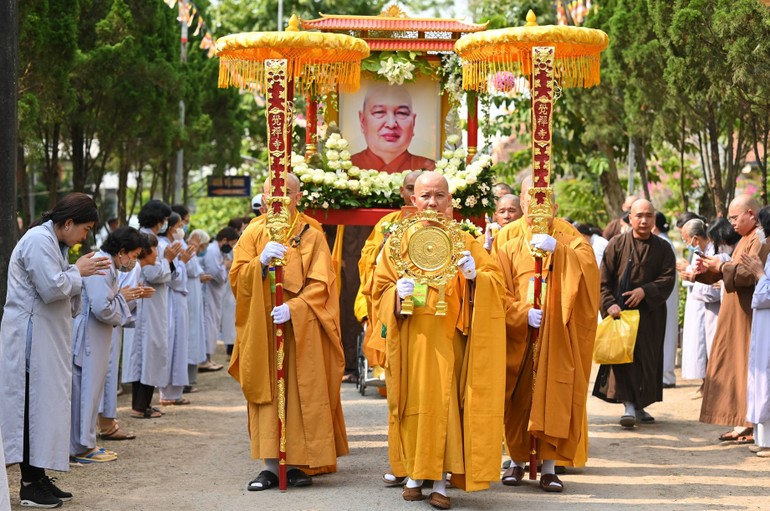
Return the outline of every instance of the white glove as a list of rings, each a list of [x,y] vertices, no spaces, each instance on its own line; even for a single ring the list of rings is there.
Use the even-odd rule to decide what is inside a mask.
[[[457,264],[460,270],[463,274],[468,280],[475,280],[476,276],[476,268],[475,261],[471,255],[470,251],[463,251],[463,257],[459,260]]]
[[[556,247],[556,239],[546,234],[534,234],[530,243],[531,243],[532,247],[538,249],[549,252],[554,252]]]
[[[274,323],[279,324],[283,324],[291,320],[291,315],[290,310],[287,304],[282,304],[282,305],[274,307],[271,313],[272,318],[273,316]]]
[[[260,256],[260,260],[261,264],[265,266],[269,266],[273,259],[277,259],[283,257],[287,251],[287,247],[277,242],[273,241],[269,241],[266,245]]]
[[[499,224],[493,222],[486,225],[485,234],[485,239],[484,248],[487,250],[491,250],[492,244],[494,237],[492,233],[493,230],[500,230],[501,228]]]
[[[402,300],[410,296],[414,293],[415,283],[413,279],[407,278],[401,278],[396,282],[397,294]]]
[[[530,327],[536,328],[540,328],[542,322],[543,310],[531,308],[528,312],[528,323]]]

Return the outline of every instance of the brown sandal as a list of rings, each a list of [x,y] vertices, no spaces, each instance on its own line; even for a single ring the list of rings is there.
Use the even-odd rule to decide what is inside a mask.
[[[418,487],[414,488],[404,487],[402,494],[403,499],[407,501],[420,501],[425,499],[425,497],[422,493],[422,488]]]
[[[563,492],[564,486],[560,479],[554,474],[543,474],[540,479],[540,485],[543,490],[547,492]]]
[[[160,404],[163,406],[186,405],[192,404],[190,400],[186,398],[177,398],[179,399],[171,400],[160,400]]]
[[[501,481],[503,485],[512,486],[518,486],[524,478],[525,474],[525,468],[514,465],[511,465],[503,474]]]
[[[108,432],[99,432],[98,437],[103,440],[112,440],[116,441],[125,440],[132,440],[136,438],[136,435],[133,433],[124,431],[120,426],[116,420]]]
[[[434,492],[430,494],[429,504],[433,507],[437,509],[447,510],[451,508],[450,498],[441,494],[442,493]]]
[[[130,413],[130,417],[140,419],[148,419],[159,418],[163,416],[161,412],[151,408],[149,408],[143,412],[134,410],[132,409]]]

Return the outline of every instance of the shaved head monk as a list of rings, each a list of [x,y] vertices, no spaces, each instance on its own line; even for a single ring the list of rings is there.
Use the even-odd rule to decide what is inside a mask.
[[[434,170],[435,162],[431,159],[410,154],[408,149],[414,136],[416,118],[410,93],[404,86],[396,86],[380,83],[376,83],[369,86],[361,109],[358,114],[361,130],[367,145],[366,149],[351,156],[353,165],[363,169],[371,169],[393,173],[408,170]]]
[[[639,324],[632,364],[601,365],[596,380],[593,395],[610,403],[621,403],[626,407],[619,423],[625,428],[633,428],[637,423],[646,424],[654,423],[655,419],[644,410],[648,405],[663,400],[663,345],[667,318],[666,301],[675,286],[676,256],[667,241],[651,233],[655,224],[655,210],[652,204],[644,199],[637,199],[631,206],[629,217],[631,230],[610,240],[605,251],[601,269],[601,312],[603,317],[610,316],[620,318],[622,310],[639,310]]]
[[[756,199],[748,195],[742,195],[731,201],[728,210],[728,220],[741,238],[735,248],[731,260],[718,256],[703,257],[695,268],[697,281],[709,284],[722,280],[724,291],[703,388],[703,397],[700,422],[734,427],[719,436],[719,440],[753,443],[753,430],[750,423],[746,422],[747,408],[748,365],[752,317],[752,299],[756,282],[755,276],[743,262],[745,256],[753,257],[758,256],[764,266],[770,246],[758,237],[758,217],[760,206]]]
[[[463,231],[464,252],[457,262],[458,273],[446,284],[446,315],[436,315],[439,290],[398,274],[391,258],[409,258],[408,252],[400,246],[393,254],[389,243],[385,244],[383,256],[376,265],[373,290],[373,306],[381,321],[387,349],[386,377],[388,386],[389,432],[389,451],[392,466],[402,465],[407,480],[402,495],[405,501],[423,500],[422,488],[424,480],[434,481],[429,498],[432,506],[441,509],[450,509],[450,500],[446,492],[446,473],[451,472],[453,485],[468,491],[485,489],[498,478],[501,447],[505,362],[503,302],[504,288],[497,266],[478,241]],[[435,172],[424,172],[417,178],[412,200],[418,211],[433,210],[443,214],[452,202],[445,177]],[[402,315],[401,304],[408,297],[412,297],[414,309],[410,315]],[[405,233],[404,248],[413,232]]]

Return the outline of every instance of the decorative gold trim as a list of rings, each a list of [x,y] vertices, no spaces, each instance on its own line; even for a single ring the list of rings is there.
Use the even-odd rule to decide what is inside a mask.
[[[390,260],[394,265],[399,276],[411,278],[420,284],[424,284],[438,289],[439,297],[436,307],[436,316],[446,315],[445,286],[458,272],[457,263],[465,249],[464,235],[458,223],[433,210],[424,210],[407,217],[398,222],[394,231],[388,238]],[[410,296],[401,303],[401,315],[408,315],[412,313],[413,303]]]

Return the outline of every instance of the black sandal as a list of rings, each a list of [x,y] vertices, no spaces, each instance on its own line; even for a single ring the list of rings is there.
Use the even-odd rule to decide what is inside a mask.
[[[287,480],[288,486],[297,487],[301,487],[308,486],[312,485],[312,479],[306,474],[301,470],[296,468],[293,468],[287,471]]]
[[[267,470],[264,470],[253,480],[248,483],[247,490],[250,491],[260,491],[268,489],[278,485],[279,481],[277,475]]]

